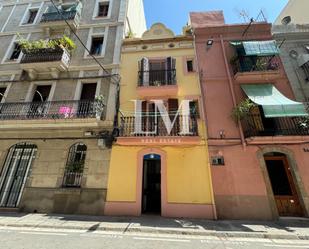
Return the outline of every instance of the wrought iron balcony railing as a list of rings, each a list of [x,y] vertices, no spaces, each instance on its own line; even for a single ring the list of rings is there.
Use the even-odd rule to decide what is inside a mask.
[[[175,85],[176,83],[176,70],[174,69],[172,70],[157,70],[143,71],[139,71],[138,74],[138,86],[156,86]]]
[[[28,120],[51,119],[78,119],[93,118],[100,117],[102,120],[104,117],[104,111],[97,110],[96,101],[92,100],[80,100],[78,101],[54,101],[38,102],[4,103],[0,104],[0,120]]]
[[[62,61],[65,65],[68,65],[70,60],[70,56],[68,52],[64,49],[60,48],[56,49],[43,48],[45,49],[40,49],[32,51],[30,51],[24,54],[21,60],[21,64],[31,63],[48,62]]]
[[[231,61],[231,63],[233,67],[234,74],[238,73],[249,72],[256,72],[271,71],[275,71],[279,69],[280,65],[280,60],[278,56],[238,56],[235,60]]]
[[[139,119],[132,117],[121,117],[120,137],[140,137],[149,136],[153,137],[158,136],[198,136],[198,124],[196,116],[177,116],[175,122],[170,132],[167,129],[165,124],[161,116],[155,117],[150,116],[146,116]],[[171,116],[170,119],[174,120],[175,117]]]
[[[309,135],[309,118],[305,117],[291,117],[269,118],[262,118],[260,114],[251,114],[242,121],[243,130],[244,130],[245,137],[262,136],[285,136],[301,135],[301,136],[305,135]]]
[[[81,187],[81,185],[83,173],[68,171],[66,171],[64,175],[63,182],[63,187],[66,187],[77,188]]]
[[[57,21],[72,20],[74,20],[78,15],[77,11],[75,10],[71,11],[62,11],[60,15],[58,12],[45,13],[42,15],[41,22],[42,23]]]

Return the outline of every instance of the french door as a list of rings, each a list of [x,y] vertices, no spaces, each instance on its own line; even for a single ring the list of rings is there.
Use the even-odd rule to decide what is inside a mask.
[[[36,145],[27,143],[22,143],[14,146],[9,150],[4,166],[1,172],[0,179],[0,207],[14,208],[18,206],[24,187],[27,177],[29,171],[35,157],[37,149]]]
[[[279,216],[303,216],[303,212],[297,192],[295,184],[292,176],[290,167],[286,157],[284,156],[266,156],[265,159],[266,165],[274,196],[278,210]]]

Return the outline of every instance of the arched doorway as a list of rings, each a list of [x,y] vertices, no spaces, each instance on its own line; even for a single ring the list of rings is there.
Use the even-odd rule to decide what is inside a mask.
[[[24,187],[27,177],[29,171],[35,157],[37,150],[37,146],[33,144],[27,143],[20,143],[11,147],[8,152],[3,168],[1,172],[0,181],[0,207],[13,208],[17,207],[19,203]]]
[[[143,168],[142,191],[142,213],[161,214],[161,156],[157,154],[148,154],[143,156]]]
[[[295,182],[292,175],[290,166],[286,155],[282,153],[276,152],[265,153],[264,156],[265,164],[274,197],[278,212],[279,216],[303,216],[304,214],[296,188]]]

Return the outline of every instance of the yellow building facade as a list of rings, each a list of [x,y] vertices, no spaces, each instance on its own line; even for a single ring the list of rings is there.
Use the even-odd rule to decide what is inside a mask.
[[[138,39],[126,39],[123,44],[122,51],[119,124],[119,136],[112,149],[108,184],[107,199],[104,213],[108,215],[131,215],[138,216],[144,213],[155,213],[167,217],[183,217],[216,219],[207,145],[203,108],[192,35],[188,34],[180,36],[176,36],[161,23],[155,24]],[[169,131],[164,122],[164,114],[159,112],[154,100],[163,102],[168,118],[175,123]],[[180,112],[184,100],[190,100],[189,107],[189,113]],[[136,108],[138,99],[140,103],[140,109]]]

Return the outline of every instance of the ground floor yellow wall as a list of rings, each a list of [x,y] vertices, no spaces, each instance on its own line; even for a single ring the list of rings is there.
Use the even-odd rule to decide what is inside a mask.
[[[205,145],[187,146],[162,146],[158,148],[166,153],[166,157],[167,175],[166,179],[167,193],[167,201],[170,203],[213,204],[211,177],[210,172],[207,148]],[[112,202],[135,202],[137,199],[137,174],[139,161],[138,156],[139,152],[150,147],[144,146],[126,146],[114,145],[112,151],[108,183],[107,201]]]

